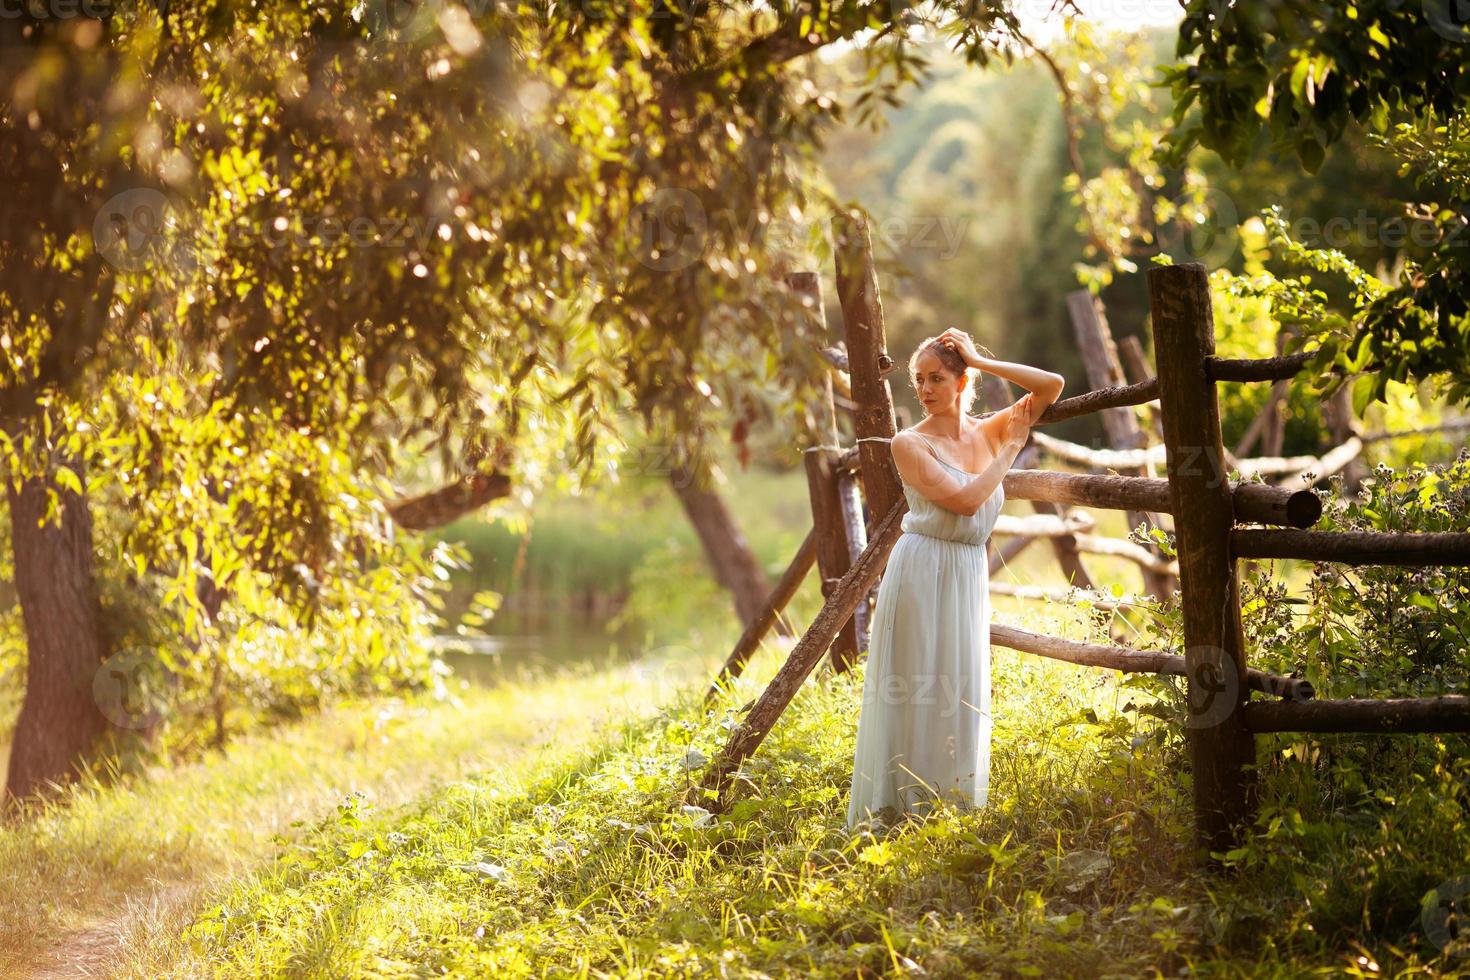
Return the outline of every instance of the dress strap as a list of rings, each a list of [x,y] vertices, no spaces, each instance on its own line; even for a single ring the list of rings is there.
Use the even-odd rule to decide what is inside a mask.
[[[924,434],[914,429],[910,429],[914,434],[919,436],[929,448],[930,452],[938,459],[942,462],[952,466],[954,464],[949,464],[938,454],[933,445]]]

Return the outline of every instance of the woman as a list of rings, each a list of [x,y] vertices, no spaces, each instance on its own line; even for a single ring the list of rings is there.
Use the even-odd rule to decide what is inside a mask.
[[[1026,440],[1031,425],[1060,394],[1065,380],[1058,374],[981,355],[968,334],[954,328],[921,344],[910,360],[910,375],[926,414],[920,423],[895,435],[891,445],[909,508],[902,521],[902,532],[890,554],[876,600],[855,754],[847,823],[849,829],[891,807],[891,815],[925,812],[939,796],[961,805],[984,806],[988,795],[991,727],[988,568],[986,542],[1005,500],[1001,481]],[[976,389],[969,369],[985,370],[1029,389],[1017,402],[982,419],[968,414]]]

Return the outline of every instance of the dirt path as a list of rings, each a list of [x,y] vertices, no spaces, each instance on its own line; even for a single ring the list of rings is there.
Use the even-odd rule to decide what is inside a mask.
[[[63,936],[25,976],[30,980],[63,980],[67,978],[95,978],[108,976],[112,965],[125,947],[128,938],[143,929],[148,921],[160,918],[171,918],[182,913],[208,890],[203,882],[186,883],[175,882],[161,885],[154,893],[127,900],[124,907],[117,915],[98,924]]]

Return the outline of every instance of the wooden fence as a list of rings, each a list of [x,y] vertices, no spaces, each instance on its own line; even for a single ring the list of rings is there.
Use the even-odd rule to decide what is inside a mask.
[[[1185,676],[1187,683],[1187,728],[1198,842],[1215,851],[1231,848],[1256,807],[1254,735],[1265,732],[1407,732],[1470,731],[1470,697],[1319,701],[1308,682],[1249,669],[1240,610],[1237,559],[1271,557],[1361,564],[1470,565],[1470,533],[1339,533],[1310,530],[1321,516],[1321,500],[1313,490],[1228,479],[1232,457],[1223,450],[1216,382],[1285,382],[1301,370],[1311,353],[1247,360],[1222,359],[1214,354],[1214,324],[1206,269],[1196,263],[1152,268],[1148,274],[1157,377],[1103,387],[1053,403],[1035,424],[1044,425],[1095,412],[1158,401],[1168,478],[1013,469],[1003,478],[1006,499],[1112,508],[1140,515],[1173,516],[1185,646],[1182,654],[1069,641],[992,623],[991,643],[1080,665]],[[888,444],[896,430],[886,375],[895,365],[884,349],[882,317],[865,224],[846,215],[836,223],[838,284],[844,311],[858,447],[818,446],[808,451],[815,525],[774,590],[764,611],[743,634],[710,688],[711,697],[740,672],[814,563],[823,563],[823,607],[702,776],[701,789],[714,790],[719,810],[743,762],[756,750],[829,647],[835,670],[845,670],[867,642],[833,644],[872,595],[908,510]],[[869,529],[851,520],[851,507],[827,489],[848,474],[857,475],[877,517]],[[1172,576],[1174,567],[1157,566],[1156,576]]]

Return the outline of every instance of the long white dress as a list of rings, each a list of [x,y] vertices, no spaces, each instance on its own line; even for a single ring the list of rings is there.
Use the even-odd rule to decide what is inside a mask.
[[[903,487],[909,508],[901,523],[902,531],[890,554],[876,597],[853,767],[847,828],[874,817],[891,819],[906,811],[924,813],[940,794],[962,806],[984,807],[988,797],[992,724],[989,627],[991,618],[986,544],[1005,499],[1000,485],[972,517],[941,508],[905,482]],[[976,476],[941,459],[941,464],[965,478]]]

